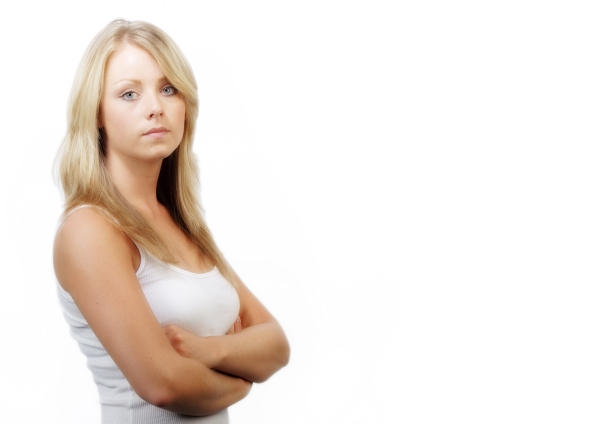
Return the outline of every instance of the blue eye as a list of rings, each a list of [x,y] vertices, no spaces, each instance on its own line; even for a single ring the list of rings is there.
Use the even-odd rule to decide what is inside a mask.
[[[124,93],[120,96],[126,100],[132,100],[136,97],[136,93],[133,91],[128,91]]]
[[[177,93],[177,89],[175,87],[171,86],[165,86],[162,90],[163,94],[170,95],[176,94]]]

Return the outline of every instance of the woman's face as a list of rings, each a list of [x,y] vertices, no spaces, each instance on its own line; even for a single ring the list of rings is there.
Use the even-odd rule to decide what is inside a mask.
[[[141,162],[156,162],[168,157],[179,145],[183,137],[185,114],[185,103],[182,97],[166,78],[155,59],[145,50],[137,46],[124,43],[111,57],[107,64],[104,87],[100,105],[99,126],[104,129],[107,164],[118,161],[126,165],[137,164]]]

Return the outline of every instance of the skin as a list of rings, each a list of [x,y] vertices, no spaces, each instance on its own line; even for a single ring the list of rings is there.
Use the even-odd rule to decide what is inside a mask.
[[[214,337],[199,337],[174,326],[161,328],[147,302],[135,275],[140,262],[139,252],[131,240],[93,208],[83,208],[70,215],[57,231],[54,248],[54,266],[59,283],[72,297],[96,335],[139,396],[152,404],[178,413],[198,416],[212,414],[238,401],[247,395],[253,382],[264,381],[286,364],[289,358],[289,344],[279,324],[238,277],[234,285],[240,300],[240,318],[227,335]],[[155,228],[170,248],[180,268],[197,273],[207,272],[215,266],[192,243],[172,220],[167,210],[156,198],[156,187],[162,160],[170,155],[180,143],[183,133],[185,114],[185,102],[169,83],[154,58],[144,50],[136,46],[124,43],[108,61],[98,123],[106,135],[106,168],[115,186]],[[153,135],[147,133],[154,128],[163,128],[167,130]]]

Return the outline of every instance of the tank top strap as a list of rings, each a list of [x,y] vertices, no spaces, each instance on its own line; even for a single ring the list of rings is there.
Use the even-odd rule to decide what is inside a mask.
[[[108,218],[109,218],[116,224],[118,224],[118,222],[116,218],[115,218],[105,210],[105,209],[95,205],[88,204],[84,204],[76,207],[72,209],[65,215],[65,219],[73,213],[78,210],[89,207],[94,208],[100,212]]]
[[[65,218],[69,216],[76,211],[83,208],[89,207],[93,207],[97,208],[96,206],[88,204],[82,204],[84,205],[80,205],[70,210],[65,216]]]
[[[111,219],[116,225],[119,222],[103,208],[95,205],[88,204],[84,204],[76,207],[71,210],[65,215],[65,219],[77,210],[88,207],[94,208],[101,212],[105,216]],[[147,261],[146,257],[149,253],[139,244],[131,238],[130,239],[139,251],[140,257],[140,264],[137,271],[139,273],[144,266],[146,261]]]

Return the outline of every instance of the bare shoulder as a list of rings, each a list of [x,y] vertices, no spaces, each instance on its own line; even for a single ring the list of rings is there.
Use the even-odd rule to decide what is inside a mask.
[[[132,265],[132,253],[130,244],[135,247],[128,237],[100,212],[91,208],[83,208],[69,215],[57,231],[54,247],[54,265],[58,282],[70,294],[85,320],[103,346],[130,383],[138,395],[147,400],[154,400],[157,377],[159,383],[168,377],[166,365],[172,363],[176,353],[172,348],[144,295]]]
[[[93,207],[88,207],[77,210],[67,217],[58,229],[54,241],[54,267],[58,281],[65,290],[70,291],[74,274],[79,274],[79,270],[91,270],[105,266],[117,267],[121,268],[130,265],[135,273],[136,261],[139,265],[139,254],[133,242],[104,215]]]

